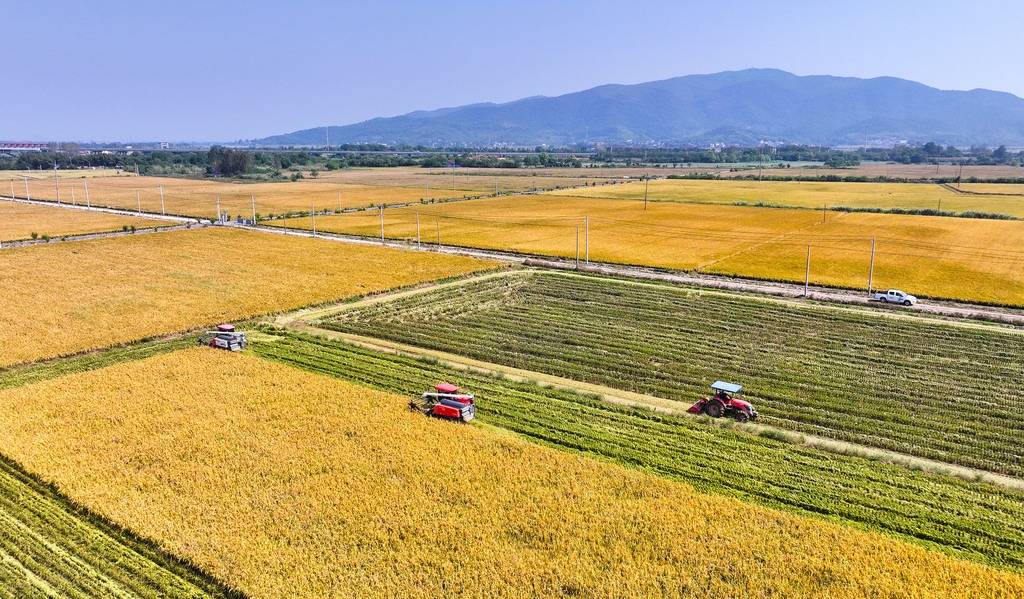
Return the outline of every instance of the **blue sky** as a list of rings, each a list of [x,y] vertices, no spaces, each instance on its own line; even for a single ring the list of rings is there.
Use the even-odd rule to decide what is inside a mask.
[[[780,68],[800,75],[821,74],[858,77],[897,76],[944,89],[987,88],[1024,95],[1024,4],[1016,0],[981,2],[824,2],[621,2],[518,1],[514,2],[277,2],[179,1],[171,2],[0,0],[0,140],[79,141],[226,141],[267,136],[315,126],[348,124],[374,117],[486,101],[503,102],[534,95],[557,95],[608,83],[636,83],[690,74],[758,67]]]

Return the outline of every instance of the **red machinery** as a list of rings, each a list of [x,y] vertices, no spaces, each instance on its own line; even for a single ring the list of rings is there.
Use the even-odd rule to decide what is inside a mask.
[[[222,324],[217,326],[217,330],[213,331],[208,331],[198,338],[198,344],[233,351],[238,351],[246,349],[247,345],[247,340],[244,332],[237,331],[233,325],[227,324]]]
[[[712,417],[717,418],[724,416],[731,416],[741,423],[755,420],[759,415],[750,403],[742,399],[742,386],[721,381],[717,381],[710,386],[715,392],[711,398],[702,398],[687,410],[691,414],[706,414]]]
[[[409,402],[410,409],[415,410],[432,417],[464,422],[469,422],[475,418],[475,399],[472,394],[458,393],[458,387],[448,383],[442,383],[435,386],[435,392],[427,392]]]

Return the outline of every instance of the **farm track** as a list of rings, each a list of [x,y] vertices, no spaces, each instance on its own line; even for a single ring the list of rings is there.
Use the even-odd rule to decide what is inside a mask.
[[[731,496],[762,505],[884,533],[957,556],[1015,571],[1024,571],[1024,506],[1018,493],[1001,488],[918,471],[872,459],[826,452],[683,418],[659,414],[649,409],[614,405],[593,396],[490,373],[462,365],[458,368],[436,359],[409,356],[385,347],[372,349],[267,324],[252,339],[251,350],[259,356],[384,391],[413,396],[440,380],[454,381],[477,394],[479,420],[545,445],[617,463],[690,484],[701,491]]]
[[[1019,416],[1020,376],[1018,367],[1024,348],[1024,337],[995,330],[905,318],[878,318],[859,311],[792,305],[740,297],[553,274],[524,274],[504,279],[493,278],[353,310],[321,315],[320,327],[448,352],[453,347],[470,358],[686,403],[703,393],[708,381],[724,377],[748,381],[766,424],[800,433],[1013,476],[1021,475],[1022,463]]]

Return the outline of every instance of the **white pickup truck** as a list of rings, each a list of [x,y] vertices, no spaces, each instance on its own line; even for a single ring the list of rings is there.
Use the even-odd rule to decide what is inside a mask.
[[[917,303],[917,298],[900,290],[895,289],[891,289],[884,292],[875,292],[875,299],[883,303],[890,303],[888,302],[910,306]]]

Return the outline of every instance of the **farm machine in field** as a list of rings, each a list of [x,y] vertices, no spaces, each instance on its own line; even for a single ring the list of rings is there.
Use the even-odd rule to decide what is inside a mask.
[[[742,399],[742,386],[721,381],[717,381],[710,386],[714,393],[710,398],[706,397],[701,399],[686,411],[695,414],[706,414],[715,418],[726,416],[731,417],[742,423],[754,420],[759,416],[752,404]]]
[[[409,408],[431,417],[467,423],[475,418],[475,399],[472,394],[460,393],[457,386],[447,383],[442,383],[435,386],[435,392],[426,392],[409,402]]]
[[[201,346],[208,346],[231,351],[238,351],[246,349],[247,343],[245,332],[237,331],[233,325],[227,324],[220,324],[215,331],[207,331],[199,337],[198,344]]]

